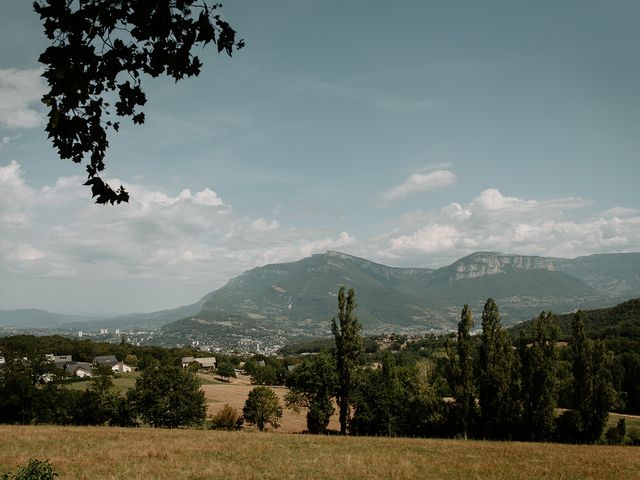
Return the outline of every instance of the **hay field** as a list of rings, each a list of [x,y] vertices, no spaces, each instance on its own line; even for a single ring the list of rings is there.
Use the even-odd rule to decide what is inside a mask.
[[[249,393],[255,386],[239,383],[229,384],[202,385],[202,389],[205,393],[208,404],[208,414],[214,414],[221,409],[227,403],[241,412]],[[271,387],[278,396],[283,409],[283,416],[281,420],[281,424],[277,431],[283,433],[299,433],[306,430],[306,410],[303,409],[298,413],[284,407],[284,397],[287,391],[285,387],[275,387]],[[329,425],[329,429],[339,430],[339,424],[337,412],[332,417]]]
[[[92,479],[188,479],[195,480],[231,478],[240,480],[253,479],[426,479],[537,479],[542,478],[565,479],[635,479],[640,477],[640,450],[636,447],[620,447],[423,439],[377,438],[360,438],[329,436],[289,435],[254,432],[228,432],[197,430],[128,429],[100,427],[0,426],[0,472],[15,468],[33,457],[50,459],[61,480]]]

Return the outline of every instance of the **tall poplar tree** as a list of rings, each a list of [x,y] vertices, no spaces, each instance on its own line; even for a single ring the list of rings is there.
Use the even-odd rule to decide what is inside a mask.
[[[553,433],[555,425],[555,410],[557,403],[558,390],[557,371],[557,355],[556,346],[558,331],[554,315],[550,312],[544,311],[532,322],[531,343],[527,345],[521,342],[520,353],[522,364],[523,394],[523,403],[524,411],[523,421],[526,432],[530,440],[548,440]]]
[[[572,322],[572,338],[571,345],[573,365],[572,367],[574,380],[573,386],[574,408],[578,415],[579,424],[576,425],[580,441],[595,442],[600,438],[608,417],[608,412],[615,399],[615,391],[612,384],[611,374],[607,366],[607,357],[604,345],[602,341],[594,343],[587,339],[584,330],[584,315],[582,311],[577,311]]]
[[[460,426],[465,439],[467,439],[468,433],[469,420],[475,406],[475,393],[473,373],[473,344],[470,333],[474,325],[472,313],[469,305],[465,304],[462,310],[457,332],[456,345],[455,351],[450,348],[449,353],[450,368],[448,375],[449,384],[458,409]]]
[[[516,360],[512,351],[512,345],[500,322],[499,309],[494,299],[489,298],[485,304],[482,316],[482,329],[479,364],[479,384],[481,419],[485,435],[490,438],[508,438],[517,419],[517,405],[512,383],[516,380],[512,378],[517,369],[514,367]]]
[[[575,313],[572,323],[572,339],[571,343],[572,361],[573,385],[573,405],[581,424],[577,426],[580,431],[584,431],[589,421],[593,391],[593,386],[591,366],[591,347],[590,343],[587,339],[584,330],[584,313],[580,309]]]
[[[332,331],[335,337],[336,349],[336,360],[338,375],[338,385],[336,397],[339,409],[340,433],[346,436],[349,419],[349,402],[353,384],[353,379],[356,366],[363,347],[361,334],[362,328],[360,323],[354,314],[354,310],[357,306],[355,302],[355,292],[353,288],[349,289],[348,293],[345,297],[345,287],[340,287],[338,295],[338,323],[334,317],[332,323]]]

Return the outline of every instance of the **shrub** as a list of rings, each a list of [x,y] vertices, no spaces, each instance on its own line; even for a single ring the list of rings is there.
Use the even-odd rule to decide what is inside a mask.
[[[210,429],[225,430],[232,431],[241,429],[244,422],[242,416],[237,409],[226,403],[223,408],[211,418],[210,425]]]
[[[625,437],[626,431],[626,423],[624,418],[620,418],[616,427],[611,427],[606,431],[605,436],[606,440],[609,445],[618,445],[623,443]]]
[[[640,427],[634,426],[628,429],[627,435],[628,441],[627,439],[627,444],[635,446],[640,446]]]
[[[58,477],[58,474],[53,471],[53,467],[49,462],[49,460],[45,460],[29,459],[27,465],[19,468],[16,473],[12,474],[6,473],[2,475],[1,480],[52,480]]]

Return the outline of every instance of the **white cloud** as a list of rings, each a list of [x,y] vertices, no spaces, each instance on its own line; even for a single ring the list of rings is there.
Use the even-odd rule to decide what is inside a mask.
[[[330,249],[344,251],[385,263],[408,266],[442,265],[476,250],[495,250],[510,253],[535,254],[566,257],[608,251],[636,251],[640,249],[640,210],[616,207],[586,218],[579,218],[579,209],[590,202],[577,198],[534,200],[505,195],[496,189],[487,189],[468,202],[453,202],[438,209],[402,215],[387,232],[362,240],[345,231],[289,228],[272,219],[238,214],[211,187],[193,192],[187,188],[172,194],[138,184],[126,185],[132,195],[130,204],[104,207],[91,203],[80,177],[62,177],[51,185],[40,188],[28,186],[19,163],[13,162],[0,167],[0,270],[0,290],[21,278],[32,282],[50,277],[73,283],[75,297],[88,299],[84,309],[100,309],[115,299],[96,293],[100,285],[126,296],[131,289],[152,289],[146,286],[166,282],[166,292],[181,287],[189,295],[203,294],[222,285],[230,278],[250,268],[270,263],[292,261]],[[175,306],[149,292],[146,310],[159,303],[166,307]]]
[[[33,247],[32,245],[26,244],[20,244],[16,246],[14,251],[8,255],[9,258],[14,260],[31,262],[32,261],[41,259],[45,257],[46,253],[43,251]]]
[[[399,185],[395,186],[382,194],[382,199],[386,201],[392,201],[401,199],[415,193],[427,191],[437,188],[444,187],[455,183],[456,177],[452,171],[448,170],[436,170],[428,173],[416,173],[410,176],[403,182]]]
[[[19,164],[13,162],[0,168],[0,198],[9,200],[0,202],[0,227],[4,234],[0,246],[0,265],[12,272],[39,276],[86,277],[89,284],[95,279],[89,278],[92,274],[113,279],[142,279],[148,281],[163,278],[178,282],[202,283],[213,289],[246,269],[272,262],[291,261],[332,248],[337,249],[354,244],[355,238],[345,232],[337,234],[283,227],[275,220],[237,215],[213,189],[205,188],[195,193],[186,188],[175,194],[152,190],[140,184],[126,185],[131,194],[131,203],[113,207],[90,204],[81,177],[61,177],[52,185],[37,190],[26,184]],[[107,179],[110,183],[121,184],[117,179]]]
[[[13,69],[0,69],[0,126],[11,128],[33,128],[41,125],[44,121],[44,116],[33,106],[38,104],[45,91],[45,84],[41,77],[42,69],[21,70]]]
[[[624,208],[614,208],[590,217],[580,219],[577,213],[578,208],[591,204],[588,200],[572,197],[549,200],[529,200],[504,195],[495,187],[483,191],[467,205],[454,202],[442,208],[439,214],[431,216],[422,212],[404,217],[406,223],[388,235],[385,245],[377,253],[381,258],[404,259],[409,264],[416,264],[427,255],[433,258],[454,259],[477,250],[487,250],[514,253],[570,257],[608,251],[631,251],[640,249],[640,210]]]
[[[0,224],[22,224],[26,222],[28,218],[28,212],[33,199],[33,192],[25,183],[22,177],[21,168],[17,162],[13,161],[7,165],[0,167]]]

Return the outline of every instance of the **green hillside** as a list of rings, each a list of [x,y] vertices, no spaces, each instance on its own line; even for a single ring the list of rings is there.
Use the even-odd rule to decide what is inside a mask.
[[[393,331],[403,333],[423,333],[431,330],[440,331],[454,328],[462,305],[468,302],[477,313],[488,297],[496,298],[501,308],[504,324],[513,324],[537,315],[542,308],[561,312],[616,303],[611,297],[595,289],[580,279],[558,270],[554,259],[482,252],[471,255],[440,269],[401,268],[391,267],[337,252],[327,252],[289,263],[268,265],[250,270],[229,281],[225,286],[209,295],[200,312],[162,327],[165,334],[171,336],[187,335],[191,339],[218,339],[222,337],[238,337],[258,340],[270,336],[285,340],[313,336],[322,336],[330,333],[330,320],[335,315],[337,290],[342,285],[355,288],[358,305],[357,313],[367,335]]]
[[[585,333],[589,338],[606,340],[613,343],[623,341],[640,342],[640,297],[619,304],[613,307],[589,310],[584,310]],[[557,322],[559,327],[561,339],[568,340],[571,336],[571,322],[575,314],[571,313],[557,316]],[[530,327],[531,319],[510,329],[512,335],[517,336],[521,331]]]

